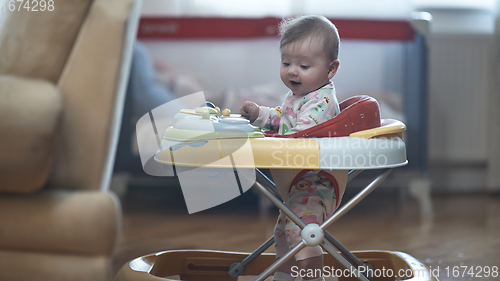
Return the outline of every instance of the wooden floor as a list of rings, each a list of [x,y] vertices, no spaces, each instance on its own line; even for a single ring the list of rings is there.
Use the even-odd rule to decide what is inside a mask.
[[[455,266],[471,268],[477,273],[480,268],[500,266],[500,196],[473,195],[434,196],[435,217],[426,219],[420,219],[416,202],[411,199],[399,200],[396,192],[373,193],[350,212],[339,220],[328,230],[350,250],[386,250],[406,252],[433,269],[440,267],[440,280],[500,280],[500,278],[479,278],[468,276],[455,278],[450,274]],[[169,194],[156,190],[138,192],[131,191],[122,201],[124,212],[123,235],[117,249],[113,264],[115,272],[128,261],[139,256],[164,250],[177,249],[206,249],[251,252],[272,235],[277,210],[273,208],[267,218],[259,217],[251,197],[236,199],[217,208],[188,216],[181,193]],[[449,267],[450,277],[445,268]],[[464,268],[460,268],[461,275]]]

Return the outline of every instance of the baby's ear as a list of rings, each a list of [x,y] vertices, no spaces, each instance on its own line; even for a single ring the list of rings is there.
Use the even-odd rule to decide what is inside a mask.
[[[336,73],[339,67],[339,60],[336,59],[331,62],[329,66],[328,79],[332,79]]]

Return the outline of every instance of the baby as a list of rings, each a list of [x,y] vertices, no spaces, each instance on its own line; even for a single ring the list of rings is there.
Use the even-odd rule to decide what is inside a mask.
[[[247,118],[256,126],[271,130],[278,130],[278,134],[292,134],[319,124],[335,117],[340,111],[333,84],[330,80],[337,72],[339,65],[338,55],[339,41],[339,36],[336,28],[329,20],[322,16],[302,16],[282,23],[280,44],[281,58],[280,76],[282,81],[290,90],[286,96],[284,102],[280,107],[272,108],[260,106],[252,102],[245,102],[240,110],[241,115]],[[306,223],[314,223],[321,224],[337,207],[339,198],[337,181],[331,174],[324,172],[302,171],[297,174],[290,185],[288,197],[284,202]],[[305,248],[295,255],[295,259],[288,262],[279,268],[274,275],[273,281],[286,280],[296,280],[292,276],[292,267],[296,266],[307,271],[323,268],[323,258],[320,246]],[[300,228],[288,219],[281,211],[274,233],[277,258],[283,255],[300,241]],[[323,276],[303,276],[304,280],[324,280]]]
[[[336,73],[339,66],[338,55],[339,38],[337,30],[333,24],[324,17],[314,16],[305,16],[283,23],[281,27],[282,38],[280,42],[281,60],[280,76],[282,81],[291,91],[286,95],[285,100],[281,107],[271,108],[260,106],[252,102],[245,102],[240,110],[241,115],[247,118],[256,126],[267,129],[274,130],[279,129],[279,134],[291,134],[316,125],[332,118],[340,111],[334,88],[330,80]]]

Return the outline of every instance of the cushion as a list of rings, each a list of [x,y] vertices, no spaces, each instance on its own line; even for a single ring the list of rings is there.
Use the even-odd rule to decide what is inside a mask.
[[[60,122],[62,107],[61,96],[53,84],[45,81],[20,78],[8,76],[0,76],[0,131],[2,136],[0,140],[0,192],[27,193],[39,190],[47,180],[53,162],[57,137],[57,132]]]
[[[6,74],[43,79],[57,83],[86,14],[92,0],[81,0],[77,1],[55,1],[55,11],[35,12],[24,9],[12,11],[6,10],[1,16],[4,22],[0,26],[0,74]],[[20,2],[16,2],[17,7]]]
[[[118,82],[122,65],[124,44],[126,31],[126,23],[129,17],[133,2],[132,0],[95,0],[89,10],[87,18],[75,43],[73,51],[61,76],[58,86],[64,99],[64,118],[62,122],[60,144],[54,168],[49,180],[50,185],[59,188],[97,190],[108,187],[102,181],[107,161],[110,155],[110,138],[113,131],[112,123],[116,103],[121,100],[123,107],[123,98],[117,97]]]
[[[2,226],[0,230],[0,249],[9,249],[55,253],[65,253],[91,255],[103,255],[110,256],[116,244],[121,227],[121,212],[119,203],[115,196],[110,193],[95,191],[44,191],[39,194],[26,196],[10,195],[0,196],[0,221]]]

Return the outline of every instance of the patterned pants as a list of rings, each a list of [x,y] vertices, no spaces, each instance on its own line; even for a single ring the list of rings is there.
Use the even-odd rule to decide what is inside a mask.
[[[291,210],[307,224],[314,223],[319,225],[325,221],[335,210],[339,203],[339,191],[337,182],[332,175],[323,171],[316,172],[303,170],[305,171],[299,173],[292,183],[289,192],[289,199],[286,204]],[[282,256],[301,241],[301,229],[281,211],[274,231],[275,245],[277,258]],[[295,256],[296,261],[322,255],[322,250],[320,246],[306,247],[300,251]]]

